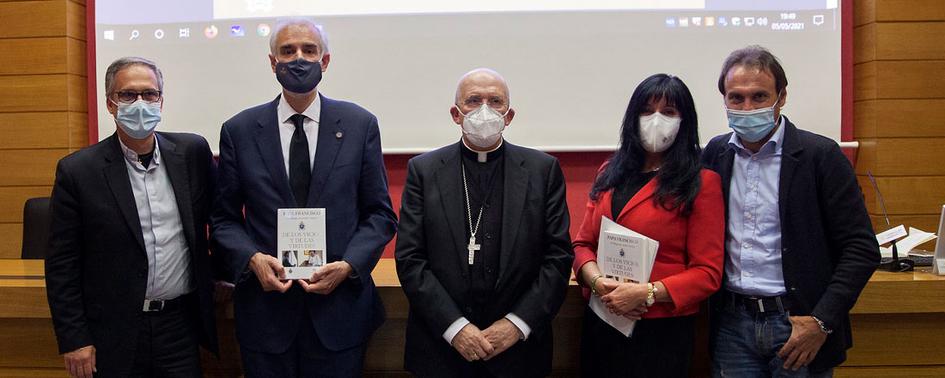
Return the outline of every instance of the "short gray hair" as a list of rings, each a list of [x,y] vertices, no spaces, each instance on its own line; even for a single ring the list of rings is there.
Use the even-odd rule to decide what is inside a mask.
[[[163,93],[163,75],[161,71],[153,61],[140,57],[123,57],[112,62],[108,67],[105,76],[105,82],[106,96],[113,93],[115,84],[115,76],[122,70],[130,66],[139,65],[147,67],[151,69],[157,78],[158,90]]]
[[[277,37],[280,32],[290,26],[305,26],[318,33],[321,41],[322,46],[320,46],[322,55],[329,53],[330,49],[329,48],[328,36],[323,26],[308,18],[300,17],[282,18],[278,20],[270,35],[270,53],[274,55],[276,54],[276,47]]]

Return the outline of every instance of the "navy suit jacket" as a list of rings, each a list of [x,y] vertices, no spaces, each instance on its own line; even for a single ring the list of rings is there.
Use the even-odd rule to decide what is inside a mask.
[[[387,242],[394,236],[396,222],[390,201],[377,121],[373,114],[354,104],[322,97],[317,145],[307,207],[327,209],[327,262],[343,260],[353,267],[353,278],[347,279],[329,295],[307,294],[296,283],[287,293],[265,292],[248,266],[250,258],[258,251],[276,256],[276,209],[297,207],[285,169],[277,119],[278,96],[274,101],[242,111],[223,124],[220,141],[219,191],[212,216],[212,241],[235,282],[234,303],[237,338],[243,348],[266,353],[281,353],[291,345],[302,321],[310,321],[323,345],[331,350],[342,350],[362,344],[383,321],[384,314],[371,274]]]
[[[784,136],[779,188],[779,212],[781,223],[783,277],[791,307],[791,315],[813,315],[835,331],[827,339],[810,365],[811,370],[820,371],[837,366],[845,360],[845,350],[852,346],[849,312],[880,261],[879,249],[855,174],[850,163],[833,140],[797,128],[784,116]],[[723,195],[728,206],[735,150],[728,143],[731,133],[714,137],[704,149],[702,159],[707,167],[718,172],[722,179]],[[713,300],[715,306],[722,300]]]

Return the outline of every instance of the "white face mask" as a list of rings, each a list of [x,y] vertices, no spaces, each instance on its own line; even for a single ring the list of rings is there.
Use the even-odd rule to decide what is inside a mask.
[[[656,112],[650,115],[640,116],[639,121],[639,135],[644,149],[652,153],[659,153],[665,151],[672,145],[679,130],[681,119],[680,117],[670,117]]]
[[[464,117],[462,129],[468,141],[476,147],[485,148],[492,146],[498,141],[505,127],[505,114],[501,114],[486,104],[482,104],[479,108],[467,114],[463,114],[457,105],[457,108]]]

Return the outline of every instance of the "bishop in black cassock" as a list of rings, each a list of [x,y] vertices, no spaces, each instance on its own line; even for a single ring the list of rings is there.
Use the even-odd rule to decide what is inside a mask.
[[[569,235],[569,215],[566,202],[564,179],[557,159],[543,152],[507,143],[500,134],[516,114],[509,106],[508,87],[503,78],[491,69],[477,69],[466,74],[458,84],[455,105],[450,109],[454,122],[461,126],[463,134],[461,141],[410,159],[401,205],[399,229],[395,254],[399,278],[410,303],[406,336],[405,369],[421,377],[520,377],[543,376],[550,374],[552,354],[551,322],[563,302],[573,259]]]

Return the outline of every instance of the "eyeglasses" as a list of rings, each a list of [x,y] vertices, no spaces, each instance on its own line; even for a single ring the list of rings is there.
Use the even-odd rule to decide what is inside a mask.
[[[470,108],[477,108],[481,106],[484,102],[494,109],[499,110],[506,106],[506,101],[500,97],[493,97],[486,99],[482,97],[478,96],[471,96],[463,101],[463,105]]]
[[[162,93],[161,91],[149,90],[139,92],[135,91],[119,91],[114,94],[118,102],[126,104],[130,104],[135,102],[139,97],[145,101],[153,103],[158,101],[161,99]]]

